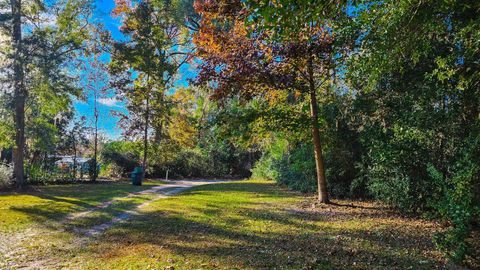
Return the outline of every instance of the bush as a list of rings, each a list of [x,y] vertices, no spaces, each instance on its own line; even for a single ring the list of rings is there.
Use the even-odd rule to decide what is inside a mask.
[[[5,189],[11,187],[12,183],[13,170],[12,166],[11,166],[7,164],[1,164],[0,162],[0,189]]]
[[[116,164],[112,163],[108,163],[110,164],[102,164],[101,168],[99,172],[99,177],[104,178],[112,177],[115,178],[121,178],[123,175],[123,168],[122,168]]]
[[[281,185],[285,185],[290,188],[304,192],[315,192],[317,185],[315,165],[313,154],[313,148],[311,144],[299,144],[289,149],[288,143],[284,140],[279,140],[271,145],[273,146],[265,152],[261,159],[257,162],[252,170],[253,177],[258,178],[264,178],[274,180]]]
[[[155,165],[153,174],[157,176],[164,177],[168,169],[169,171],[169,177],[173,178],[194,177],[200,177],[208,174],[210,166],[211,166],[201,152],[195,149],[182,149],[177,153],[172,161],[165,163],[161,164],[161,163]]]
[[[86,163],[88,167],[88,175],[90,180],[92,181],[98,178],[99,173],[100,169],[100,166],[98,162],[96,162],[94,158],[91,159],[86,162]]]
[[[480,202],[476,196],[475,191],[478,187],[480,180],[480,167],[477,163],[472,162],[473,158],[465,158],[456,164],[456,170],[449,179],[431,165],[428,167],[429,175],[435,184],[436,192],[431,198],[430,205],[435,211],[439,218],[449,223],[450,227],[445,231],[441,233],[437,233],[434,238],[435,245],[456,262],[461,262],[470,251],[470,247],[467,241],[470,235],[474,221],[477,222],[480,215]]]
[[[313,152],[313,146],[310,144],[300,144],[294,148],[277,163],[279,170],[279,178],[278,183],[283,184],[295,190],[307,193],[314,193],[317,189],[317,181],[315,163]]]
[[[73,173],[71,169],[67,167],[65,168],[60,168],[56,165],[54,161],[49,160],[42,164],[26,164],[26,171],[27,179],[29,184],[42,184],[53,183],[58,181],[73,180]]]
[[[286,139],[277,139],[267,150],[256,164],[252,170],[253,177],[273,180],[292,189],[307,193],[313,193],[317,192],[317,182],[316,167],[313,146],[311,142],[303,143],[305,142],[288,143]],[[333,145],[326,148],[325,155],[326,175],[330,194],[335,197],[345,197],[351,195],[352,191],[357,192],[356,197],[364,195],[363,186],[357,186],[353,187],[352,184],[358,170],[355,166],[354,161],[350,159],[351,155],[347,155],[347,158],[341,158],[345,153],[339,153],[339,152],[348,150],[339,145]]]
[[[150,142],[148,156],[147,173],[149,177],[164,177],[167,169],[171,178],[196,177],[222,177],[239,176],[243,177],[250,176],[250,169],[247,165],[253,162],[250,160],[255,158],[255,154],[235,147],[224,140],[197,146],[192,148],[181,147],[173,141],[166,139],[157,144]],[[103,148],[101,155],[102,167],[106,169],[102,170],[102,175],[113,176],[118,177],[118,175],[127,176],[133,171],[134,167],[139,166],[143,157],[143,145],[139,142],[129,142],[117,141],[106,144]]]
[[[105,144],[102,150],[101,155],[101,162],[108,170],[111,174],[107,176],[112,176],[116,177],[121,176],[128,176],[139,163],[140,153],[138,149],[140,145],[135,143],[129,142],[110,142],[112,143]]]
[[[362,134],[366,142],[366,146],[369,150],[362,160],[364,169],[363,172],[368,180],[366,181],[368,190],[373,197],[386,203],[404,212],[415,212],[419,213],[423,211],[427,208],[427,201],[433,192],[432,185],[428,177],[427,168],[428,163],[434,157],[429,150],[429,141],[428,134],[417,129],[399,126],[395,126],[390,130],[382,130],[377,128],[373,128]]]
[[[257,161],[252,169],[252,178],[257,179],[266,179],[278,181],[280,174],[278,170],[275,166],[275,163],[278,161],[266,152],[261,158]]]

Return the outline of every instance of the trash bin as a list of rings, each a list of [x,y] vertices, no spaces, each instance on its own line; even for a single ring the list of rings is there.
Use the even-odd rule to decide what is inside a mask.
[[[135,167],[133,172],[131,174],[132,184],[137,186],[141,186],[142,184],[143,172],[143,168],[138,166],[136,167]]]

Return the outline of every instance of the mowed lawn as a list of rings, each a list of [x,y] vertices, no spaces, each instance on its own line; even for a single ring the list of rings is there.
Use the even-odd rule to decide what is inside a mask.
[[[438,225],[418,219],[406,218],[390,212],[373,203],[341,201],[335,201],[338,205],[319,206],[314,204],[314,198],[283,189],[268,181],[249,180],[198,186],[176,196],[157,200],[139,209],[138,213],[130,219],[117,224],[98,236],[87,238],[71,230],[54,233],[59,227],[48,227],[51,233],[48,237],[36,237],[34,241],[43,242],[25,250],[27,254],[22,260],[41,269],[260,269],[429,269],[456,268],[447,263],[435,249],[431,239],[432,234],[439,229]],[[87,207],[83,204],[93,205],[97,203],[93,193],[91,199],[74,196],[67,191],[67,204],[74,200],[77,206],[64,206],[45,210],[38,204],[38,208],[19,212],[35,219],[37,226],[41,226],[46,218],[57,214],[42,215],[40,219],[34,218],[36,210],[63,214]],[[63,187],[59,187],[55,197],[62,197]],[[29,195],[10,195],[14,198]]]
[[[65,185],[35,186],[31,187],[26,191],[21,193],[13,192],[0,192],[0,233],[13,233],[33,227],[39,226],[60,220],[69,214],[80,211],[89,209],[107,201],[126,196],[132,192],[136,192],[151,188],[153,186],[161,185],[163,181],[146,181],[143,186],[133,186],[128,182],[122,181],[120,182],[101,182],[94,184],[73,184]]]
[[[133,219],[109,230],[76,255],[74,260],[67,265],[73,268],[102,269],[373,269],[431,269],[447,267],[430,240],[432,232],[437,228],[434,224],[414,219],[408,219],[389,213],[371,203],[357,203],[357,208],[348,207],[349,202],[338,202],[347,206],[325,206],[312,208],[313,198],[306,198],[300,194],[282,189],[270,182],[250,180],[197,187],[178,196],[152,203]]]

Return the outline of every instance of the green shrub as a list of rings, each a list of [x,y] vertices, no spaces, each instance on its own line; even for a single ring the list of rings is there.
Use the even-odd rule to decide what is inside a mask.
[[[53,183],[61,181],[66,181],[73,180],[73,172],[72,168],[68,167],[63,168],[59,168],[53,160],[48,160],[40,164],[34,163],[36,164],[27,164],[25,169],[28,183],[33,184],[44,184]]]
[[[128,176],[133,170],[140,162],[140,153],[139,149],[140,145],[138,143],[126,142],[111,142],[104,145],[100,155],[102,164],[108,168],[107,172],[111,172],[110,176],[118,177],[119,176]]]
[[[284,156],[278,163],[279,173],[280,173],[278,182],[296,190],[307,193],[311,193],[317,191],[317,185],[315,163],[313,155],[313,146],[310,144],[301,144],[289,151],[289,154]]]
[[[99,177],[104,178],[108,178],[110,177],[115,178],[119,178],[123,176],[122,171],[123,173],[123,168],[114,163],[108,163],[110,164],[105,164],[101,166],[101,168],[99,172]]]
[[[287,152],[288,146],[287,140],[283,139],[278,139],[270,145],[269,148],[254,165],[252,169],[252,177],[259,179],[268,179],[278,181],[280,180],[280,174],[279,170],[280,162]]]
[[[451,224],[446,231],[436,234],[434,238],[435,243],[439,249],[443,251],[456,262],[461,262],[470,251],[470,247],[467,241],[470,235],[474,221],[478,222],[478,218],[480,215],[480,202],[476,196],[475,191],[480,179],[480,164],[472,162],[473,158],[466,158],[457,163],[456,170],[448,179],[431,165],[428,168],[430,176],[436,185],[437,192],[430,202],[431,207],[435,210],[439,218]]]
[[[264,178],[274,180],[279,184],[288,186],[290,188],[304,192],[315,192],[317,184],[316,179],[315,162],[313,156],[313,148],[311,144],[299,144],[289,149],[288,143],[284,140],[279,140],[278,142],[273,144],[269,151],[265,152],[261,159],[257,162],[252,170],[254,178]]]
[[[268,179],[278,181],[280,173],[278,171],[274,164],[276,161],[273,157],[266,153],[257,161],[252,169],[252,178],[259,179]]]
[[[165,177],[167,169],[171,178],[198,177],[231,177],[229,176],[244,177],[249,176],[249,169],[246,165],[251,157],[252,153],[234,146],[225,141],[218,141],[207,144],[201,144],[192,148],[181,147],[173,141],[165,139],[156,144],[150,141],[147,163],[147,173],[149,177]],[[101,159],[102,165],[106,170],[103,174],[117,177],[118,175],[127,176],[133,171],[134,167],[140,165],[143,158],[143,145],[139,142],[127,142],[117,141],[106,144],[103,148],[101,155]]]
[[[100,164],[97,162],[96,162],[94,158],[89,159],[86,163],[88,167],[88,173],[89,179],[93,181],[93,180],[98,178],[98,176],[100,169]]]

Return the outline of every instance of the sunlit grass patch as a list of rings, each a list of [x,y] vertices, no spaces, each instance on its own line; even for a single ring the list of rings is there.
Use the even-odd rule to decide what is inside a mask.
[[[145,203],[156,198],[159,195],[154,193],[147,194],[140,194],[135,196],[127,197],[123,197],[114,199],[111,204],[106,207],[98,209],[84,216],[73,219],[64,224],[65,228],[86,229],[93,227],[91,226],[99,225],[104,223],[109,222],[114,218],[124,213],[135,209]]]
[[[163,183],[160,181],[146,181],[143,186],[133,186],[127,182],[88,184],[55,185],[49,186],[37,187],[25,193],[18,193],[14,192],[4,193],[0,193],[0,233],[15,232],[20,231],[30,226],[58,221],[71,213],[88,209],[97,206],[103,202],[119,197],[127,196],[129,193],[141,191]]]
[[[441,258],[432,256],[434,248],[428,236],[431,232],[426,223],[402,218],[372,204],[359,208],[332,205],[318,208],[311,208],[303,202],[310,200],[299,194],[282,189],[267,181],[238,181],[197,187],[171,198],[156,201],[141,209],[139,215],[112,228],[90,245],[72,266],[76,268],[99,269],[162,269],[166,268],[185,269],[372,269],[430,269],[444,266]]]

